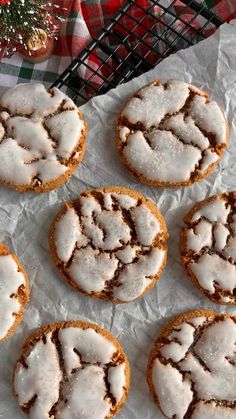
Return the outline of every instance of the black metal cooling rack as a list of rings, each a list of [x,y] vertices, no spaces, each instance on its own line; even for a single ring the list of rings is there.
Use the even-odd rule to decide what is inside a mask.
[[[224,22],[210,10],[205,7],[203,3],[199,3],[194,0],[157,0],[150,0],[145,8],[143,1],[128,0],[121,10],[112,18],[108,25],[104,27],[102,31],[79,55],[58,78],[52,85],[66,91],[79,106],[86,102],[89,98],[104,93],[122,83],[127,81],[140,74],[151,69],[167,56],[181,49],[192,45],[203,39]]]

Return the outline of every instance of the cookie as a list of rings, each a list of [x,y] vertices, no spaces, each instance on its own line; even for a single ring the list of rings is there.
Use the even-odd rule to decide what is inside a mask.
[[[168,235],[164,219],[154,203],[135,191],[117,186],[111,186],[85,192],[81,194],[78,200],[66,203],[53,222],[49,232],[49,244],[54,261],[68,283],[78,291],[90,296],[111,300],[115,303],[122,303],[132,301],[154,286],[162,271],[166,262]]]
[[[208,176],[213,170],[221,158],[228,142],[229,131],[227,123],[223,114],[217,103],[211,100],[207,93],[194,86],[183,81],[171,80],[163,84],[157,80],[145,86],[136,92],[125,104],[118,118],[117,127],[117,145],[120,156],[130,171],[143,182],[158,187],[176,187],[187,186]]]
[[[48,325],[38,330],[26,340],[14,371],[14,392],[21,408],[32,419],[40,418],[59,419],[85,418],[90,419],[110,419],[120,410],[126,399],[129,387],[130,376],[129,363],[123,350],[116,339],[107,331],[94,324],[80,321],[74,321]]]
[[[43,84],[37,83],[35,84],[20,84],[8,90],[0,99],[0,183],[19,191],[28,191],[45,192],[53,189],[66,182],[68,178],[76,169],[78,164],[82,159],[85,151],[86,125],[82,115],[72,100],[55,87],[47,91]]]
[[[236,192],[230,192],[213,196],[196,204],[186,215],[184,218],[187,227],[182,230],[180,243],[181,253],[181,259],[187,273],[204,294],[214,302],[221,304],[236,304]]]
[[[236,317],[205,310],[199,309],[181,315],[172,321],[162,330],[150,355],[147,376],[149,387],[155,402],[165,416],[170,419],[236,419],[236,371],[235,356],[236,334]]]
[[[25,305],[29,299],[29,288],[28,277],[17,257],[10,253],[9,249],[4,245],[0,243],[0,344],[2,343],[13,334],[16,328],[22,319]]]

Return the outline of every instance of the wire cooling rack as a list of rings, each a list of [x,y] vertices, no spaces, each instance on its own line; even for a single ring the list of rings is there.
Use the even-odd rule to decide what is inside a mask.
[[[220,18],[201,3],[191,0],[151,0],[147,3],[141,0],[129,0],[103,29],[99,36],[95,38],[91,42],[56,80],[53,85],[67,92],[80,106],[93,96],[105,93],[119,84],[123,83],[142,73],[151,69],[168,55],[198,42],[214,32],[223,22]]]

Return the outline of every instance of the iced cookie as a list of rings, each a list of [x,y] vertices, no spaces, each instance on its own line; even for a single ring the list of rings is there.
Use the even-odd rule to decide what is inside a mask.
[[[156,403],[166,417],[170,419],[236,419],[236,369],[235,356],[236,334],[236,317],[199,309],[181,315],[172,321],[162,330],[150,355],[147,376],[151,393]]]
[[[48,325],[40,329],[27,339],[23,347],[21,355],[16,365],[14,373],[14,391],[20,406],[24,412],[29,414],[30,419],[70,419],[74,418],[99,419],[110,419],[120,410],[126,399],[129,387],[129,363],[123,350],[116,339],[107,331],[95,325],[85,322],[75,321]]]
[[[211,100],[207,93],[194,86],[183,81],[171,80],[163,84],[159,81],[155,81],[137,91],[125,104],[119,116],[117,126],[117,146],[122,159],[130,171],[143,182],[158,187],[177,187],[189,185],[209,175],[221,158],[228,142],[228,126],[224,116],[217,103]]]
[[[0,243],[0,344],[13,334],[16,328],[22,319],[25,305],[29,299],[29,287],[27,275],[17,257],[10,253],[9,249],[4,245]]]
[[[184,218],[187,227],[182,230],[181,238],[180,242],[182,262],[188,274],[194,282],[206,296],[216,303],[223,304],[236,304],[236,192],[232,192],[213,196],[196,204],[187,214]]]
[[[132,301],[154,286],[162,271],[166,262],[168,235],[164,219],[154,203],[135,191],[115,186],[83,192],[77,201],[67,202],[56,217],[50,229],[49,236],[49,244],[55,263],[68,283],[78,291],[93,297],[97,297],[111,300],[116,303],[122,303]]]
[[[77,165],[82,159],[85,150],[86,124],[81,113],[71,99],[56,88],[47,90],[42,84],[20,84],[8,90],[0,99],[0,183],[19,191],[26,191],[33,190],[37,192],[44,192],[55,188],[64,183],[76,169]]]

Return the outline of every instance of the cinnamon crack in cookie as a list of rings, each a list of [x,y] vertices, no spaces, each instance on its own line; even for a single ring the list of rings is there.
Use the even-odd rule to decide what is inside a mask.
[[[35,190],[37,192],[42,192],[50,190],[65,182],[76,168],[78,163],[82,160],[85,148],[86,125],[82,115],[72,100],[56,88],[48,90],[41,84],[20,84],[8,90],[0,99],[0,182],[19,191]]]
[[[206,296],[216,303],[225,304],[236,304],[236,192],[230,192],[213,196],[195,205],[184,218],[187,227],[183,229],[181,236],[181,252],[182,262],[188,274]]]
[[[29,296],[29,288],[27,275],[16,256],[11,254],[8,248],[2,244],[0,244],[0,344],[13,334],[17,326],[20,322],[22,318],[25,304],[28,302]]]
[[[167,245],[167,232],[164,219],[154,203],[146,199],[138,192],[123,188],[113,186],[82,193],[78,200],[66,203],[64,207],[58,214],[51,227],[49,234],[49,245],[56,264],[67,281],[77,290],[91,296],[109,299],[117,303],[121,303],[131,301],[137,298],[154,285],[166,263]]]
[[[28,413],[31,419],[43,418],[52,419],[68,419],[75,418],[98,419],[110,419],[120,410],[127,396],[129,385],[129,364],[124,352],[118,342],[105,330],[100,328],[96,325],[85,322],[67,322],[50,325],[40,329],[26,341],[14,372],[14,390],[19,404],[24,412]]]
[[[148,382],[155,401],[167,418],[174,419],[236,419],[236,369],[235,356],[236,334],[236,318],[204,310],[197,310],[189,313],[185,313],[167,325],[160,335],[150,355],[148,370]]]
[[[216,164],[221,158],[228,141],[228,127],[224,115],[216,102],[210,100],[207,93],[183,81],[171,80],[163,84],[156,80],[137,91],[126,103],[119,116],[117,126],[117,145],[121,157],[131,172],[143,182],[159,187],[187,186],[207,176],[214,168]]]

